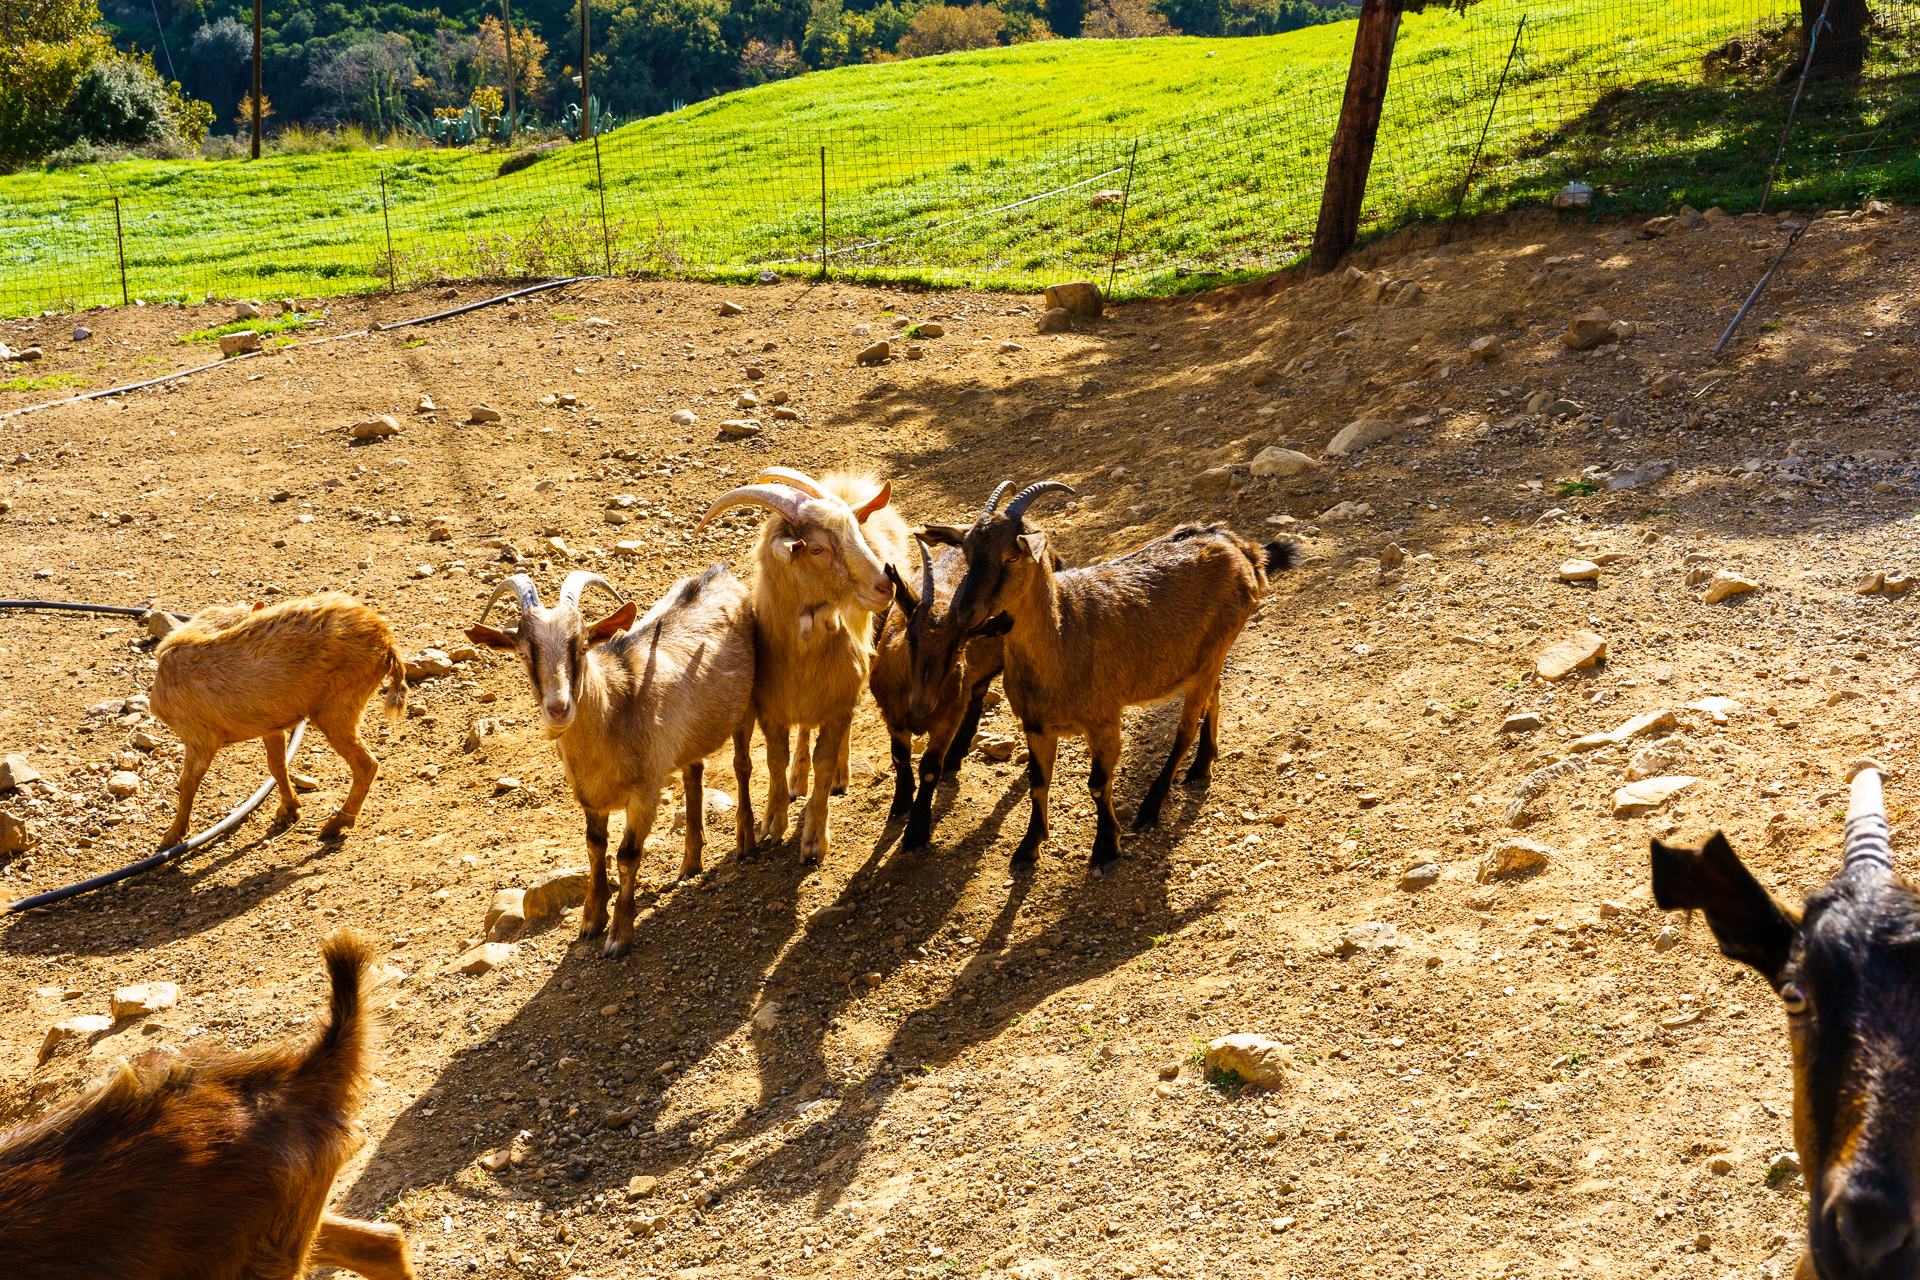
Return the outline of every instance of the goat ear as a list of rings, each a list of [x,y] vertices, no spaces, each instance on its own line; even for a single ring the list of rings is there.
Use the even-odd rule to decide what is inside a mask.
[[[621,607],[589,628],[586,634],[586,641],[589,648],[602,643],[630,627],[634,622],[637,610],[634,601],[622,603]]]
[[[1019,535],[1016,541],[1021,551],[1043,567],[1050,567],[1049,536],[1042,531]]]
[[[888,504],[891,494],[891,485],[889,481],[884,483],[878,493],[864,505],[855,509],[854,513],[857,521],[863,523],[874,513]]]
[[[775,556],[784,563],[791,563],[794,557],[806,550],[807,545],[803,539],[776,539],[771,545]]]
[[[517,640],[512,634],[490,627],[478,624],[467,629],[465,635],[475,643],[495,650],[512,651],[517,650]]]
[[[903,612],[910,617],[919,607],[919,602],[894,565],[889,563],[885,565],[885,572],[895,588],[895,602],[901,605]]]
[[[915,535],[931,544],[959,547],[963,545],[966,529],[954,526],[929,524],[915,531]]]
[[[1778,989],[1798,930],[1798,920],[1775,900],[1745,866],[1722,833],[1716,832],[1696,851],[1651,841],[1652,884],[1656,903],[1662,910],[1702,910],[1723,954],[1756,970]]]

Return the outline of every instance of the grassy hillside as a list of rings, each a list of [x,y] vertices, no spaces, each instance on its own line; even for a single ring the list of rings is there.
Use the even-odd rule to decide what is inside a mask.
[[[1017,288],[1103,267],[1114,249],[1118,204],[1093,198],[1132,181],[1120,273],[1122,291],[1168,291],[1193,281],[1284,266],[1311,231],[1325,155],[1344,81],[1353,26],[1340,24],[1258,39],[1052,42],[821,73],[737,93],[622,128],[601,140],[608,234],[604,241],[593,147],[574,146],[500,179],[497,154],[359,151],[242,162],[146,162],[0,178],[0,305],[8,312],[118,298],[110,193],[121,196],[132,293],[153,299],[214,293],[281,296],[382,286],[389,225],[400,278],[600,270],[610,251],[617,268],[728,274],[808,270],[820,252],[823,147],[828,234],[836,271]],[[1782,24],[1775,0],[1697,0],[1677,5],[1487,0],[1461,15],[1436,11],[1407,18],[1369,190],[1369,227],[1451,206],[1522,10],[1527,33],[1489,136],[1489,155],[1510,162],[1475,200],[1531,199],[1632,149],[1632,138],[1578,146],[1564,127],[1624,93],[1697,89],[1703,50],[1756,23]],[[1662,145],[1656,203],[1714,184],[1714,171],[1688,165],[1687,144],[1711,139],[1697,130]],[[1714,100],[1722,134],[1777,130],[1776,90],[1743,88],[1737,101]],[[1669,114],[1636,126],[1669,133],[1682,120]]]

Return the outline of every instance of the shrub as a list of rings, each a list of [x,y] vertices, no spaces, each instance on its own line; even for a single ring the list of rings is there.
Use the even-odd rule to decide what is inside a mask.
[[[1138,0],[1093,0],[1086,12],[1081,31],[1082,38],[1119,39],[1162,37],[1178,34],[1164,15]]]
[[[1000,10],[989,5],[957,6],[933,4],[919,10],[898,46],[899,55],[910,58],[996,46],[1005,21]]]
[[[130,147],[160,140],[170,132],[170,105],[164,84],[136,62],[110,58],[96,59],[79,78],[54,128],[55,144],[63,146],[82,141]]]

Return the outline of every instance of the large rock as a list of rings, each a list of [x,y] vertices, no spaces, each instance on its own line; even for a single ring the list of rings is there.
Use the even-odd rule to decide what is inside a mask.
[[[1571,559],[1564,562],[1558,567],[1557,576],[1561,581],[1570,582],[1596,580],[1600,577],[1600,566],[1588,560],[1582,559]]]
[[[171,982],[152,982],[117,988],[111,995],[110,1010],[114,1019],[132,1018],[158,1012],[176,1006],[180,995],[180,986]]]
[[[515,948],[510,944],[499,942],[487,942],[474,947],[463,953],[448,965],[450,971],[468,974],[484,974],[505,963],[514,954]]]
[[[865,365],[879,364],[885,362],[891,353],[891,344],[885,340],[881,340],[870,345],[859,352],[855,358],[857,363]]]
[[[260,351],[261,347],[261,336],[257,331],[243,330],[220,336],[218,343],[223,356],[231,356],[243,353]]]
[[[1604,638],[1588,631],[1578,631],[1553,643],[1535,657],[1536,672],[1543,680],[1557,681],[1578,667],[1593,665],[1606,658],[1607,644]]]
[[[1498,842],[1488,851],[1479,868],[1477,879],[1483,883],[1528,872],[1546,866],[1552,852],[1546,845],[1521,837],[1509,837]]]
[[[524,890],[508,888],[497,891],[489,905],[483,924],[483,932],[489,941],[498,942],[510,941],[523,929],[527,921]]]
[[[1633,781],[1615,791],[1613,802],[1613,817],[1636,817],[1652,811],[1664,804],[1674,795],[1696,783],[1698,778],[1681,775],[1663,775]]]
[[[762,425],[756,418],[724,420],[718,425],[721,433],[731,438],[747,438],[760,435],[762,431]]]
[[[448,654],[441,650],[429,648],[404,661],[407,681],[412,682],[428,678],[447,676],[453,672],[454,665]]]
[[[1726,570],[1722,570],[1715,573],[1709,582],[1703,600],[1709,604],[1718,603],[1735,595],[1757,590],[1762,585],[1758,580],[1742,574]]]
[[[484,423],[496,423],[503,420],[503,415],[499,410],[483,404],[478,404],[470,407],[469,423],[479,424]]]
[[[350,430],[350,437],[354,439],[369,439],[387,437],[398,433],[400,429],[398,422],[390,415],[377,415],[355,423]]]
[[[1469,361],[1474,363],[1494,361],[1503,353],[1503,346],[1496,336],[1488,335],[1476,339],[1468,343],[1466,348]]]
[[[1339,431],[1329,442],[1324,451],[1327,456],[1344,456],[1388,439],[1400,429],[1395,424],[1381,419],[1362,419],[1351,423]]]
[[[1045,310],[1035,320],[1036,331],[1040,333],[1055,333],[1068,331],[1071,326],[1071,314],[1065,307],[1053,307]]]
[[[1268,446],[1260,451],[1249,464],[1249,471],[1256,478],[1286,478],[1317,470],[1321,464],[1316,460],[1302,453],[1277,446]]]
[[[535,878],[523,893],[523,909],[527,920],[542,919],[583,903],[591,884],[591,873],[585,868],[566,868],[545,873]]]
[[[1224,493],[1231,489],[1233,481],[1233,468],[1229,466],[1211,468],[1196,475],[1191,482],[1191,491],[1198,496],[1211,496]]]
[[[1586,350],[1615,339],[1612,328],[1613,320],[1604,309],[1597,307],[1573,317],[1562,338],[1566,345],[1576,350]]]
[[[26,820],[7,810],[0,810],[0,855],[10,855],[26,851],[38,844],[38,838],[31,830]]]
[[[106,1015],[83,1015],[56,1023],[46,1033],[39,1055],[39,1061],[44,1064],[63,1043],[71,1039],[93,1037],[112,1029],[114,1020]]]
[[[0,762],[0,790],[10,789],[40,780],[41,776],[23,755],[15,754],[7,754]]]
[[[1097,317],[1103,313],[1104,299],[1098,284],[1090,282],[1072,282],[1046,286],[1044,293],[1045,309],[1062,308],[1072,315]]]
[[[118,798],[126,798],[140,794],[142,787],[142,781],[136,773],[123,770],[112,773],[108,778],[105,785],[108,792]]]
[[[1251,1034],[1237,1034],[1218,1038],[1210,1042],[1205,1053],[1204,1063],[1208,1072],[1234,1072],[1247,1084],[1273,1089],[1285,1084],[1285,1066],[1290,1053],[1289,1047],[1263,1036]]]

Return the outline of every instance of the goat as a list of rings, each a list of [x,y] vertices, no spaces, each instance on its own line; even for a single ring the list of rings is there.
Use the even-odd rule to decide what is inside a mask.
[[[1853,762],[1842,869],[1825,887],[1807,896],[1800,914],[1783,906],[1760,884],[1719,831],[1693,851],[1650,841],[1652,888],[1661,910],[1702,910],[1723,954],[1754,969],[1776,991],[1786,1015],[1794,1078],[1794,1138],[1808,1195],[1808,1241],[1795,1273],[1802,1280],[1865,1280],[1869,1277],[1912,1277],[1920,1270],[1915,1222],[1920,1208],[1920,1117],[1913,1106],[1920,1082],[1920,894],[1892,869],[1880,765],[1869,759]]]
[[[217,751],[227,744],[260,738],[281,798],[276,824],[295,820],[300,807],[287,775],[286,734],[303,718],[312,722],[350,769],[353,783],[345,801],[320,830],[322,839],[335,838],[355,823],[380,767],[359,736],[359,722],[367,702],[384,678],[387,682],[384,711],[390,721],[404,712],[407,692],[405,665],[385,618],[343,593],[325,593],[270,605],[210,607],[167,635],[157,648],[158,669],[150,695],[150,708],[182,741],[184,748],[175,818],[159,845],[167,849],[185,838],[197,790]]]
[[[607,935],[604,954],[624,956],[632,943],[637,864],[656,816],[662,789],[676,769],[683,777],[687,827],[679,878],[699,873],[702,864],[704,759],[732,737],[738,796],[736,844],[742,855],[751,849],[750,743],[755,662],[752,617],[745,586],[721,563],[696,578],[681,579],[635,624],[636,607],[599,575],[577,569],[565,576],[554,608],[544,608],[533,580],[518,573],[501,582],[468,636],[478,644],[520,655],[577,803],[583,808],[593,880],[582,914],[581,938]],[[608,931],[608,813],[623,808],[627,822],[618,851],[619,894]],[[601,588],[621,602],[617,611],[590,625],[584,622],[577,603],[588,586]],[[510,592],[518,599],[520,624],[510,633],[483,624],[493,605]]]
[[[800,848],[803,859],[824,861],[829,852],[828,799],[831,788],[844,789],[852,714],[873,659],[873,616],[889,607],[893,588],[886,566],[905,564],[911,542],[905,521],[889,505],[892,487],[869,475],[836,471],[819,480],[785,468],[768,468],[751,483],[723,494],[712,503],[696,532],[722,510],[742,504],[768,508],[754,553],[753,608],[755,645],[754,712],[766,740],[769,781],[767,811],[758,833],[762,842],[785,839],[791,795],[806,792],[808,729],[818,730],[811,756],[814,787],[804,812]],[[789,778],[789,728],[800,728],[799,749]]]
[[[375,1280],[413,1280],[403,1233],[395,1226],[339,1217],[325,1208],[338,1169],[365,1139],[357,1117],[369,1080],[368,1058],[378,1026],[368,977],[374,951],[367,942],[343,929],[326,939],[322,952],[331,983],[329,1024],[302,1048],[285,1046],[231,1055],[178,1055],[157,1064],[158,1052],[124,1064],[85,1096],[0,1138],[0,1269],[14,1280],[45,1280],[80,1276],[116,1280],[295,1280],[313,1266],[343,1267]]]
[[[1184,693],[1183,709],[1170,756],[1139,805],[1133,828],[1143,831],[1156,823],[1177,766],[1199,731],[1199,742],[1185,784],[1205,783],[1217,750],[1220,674],[1226,655],[1267,587],[1268,574],[1292,565],[1294,544],[1275,540],[1259,547],[1218,526],[1185,525],[1113,562],[1056,572],[1050,567],[1049,534],[1025,531],[1024,511],[1044,494],[1075,492],[1061,481],[1046,481],[1027,487],[996,516],[998,490],[970,529],[928,526],[928,538],[961,546],[968,562],[940,635],[923,642],[920,676],[951,663],[953,651],[969,637],[1005,624],[1003,689],[1028,738],[1032,808],[1029,828],[1011,860],[1016,870],[1031,868],[1048,833],[1048,799],[1058,737],[1064,732],[1083,734],[1093,757],[1089,783],[1098,814],[1090,867],[1105,872],[1119,856],[1118,826],[1111,802],[1124,708]]]

